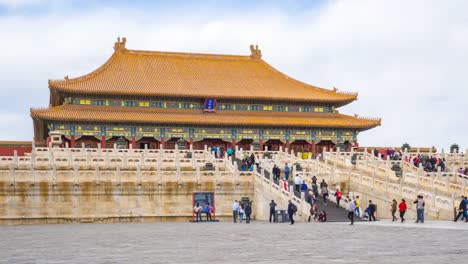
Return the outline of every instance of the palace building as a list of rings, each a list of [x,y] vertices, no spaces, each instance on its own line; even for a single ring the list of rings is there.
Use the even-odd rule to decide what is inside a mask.
[[[319,88],[294,79],[280,72],[264,61],[258,47],[250,46],[250,56],[167,52],[132,50],[126,48],[126,38],[116,41],[113,55],[99,68],[81,77],[49,81],[50,97],[50,106],[46,108],[31,108],[31,115],[34,125],[35,145],[47,145],[50,131],[59,132],[70,147],[96,147],[99,142],[102,148],[112,148],[117,141],[133,148],[158,148],[162,144],[166,148],[172,148],[182,140],[196,149],[214,145],[226,147],[238,145],[247,149],[251,145],[262,149],[266,146],[275,151],[281,146],[296,150],[318,152],[325,148],[333,148],[337,146],[348,149],[352,146],[356,146],[358,133],[380,125],[381,120],[340,114],[337,109],[357,99],[357,94]]]

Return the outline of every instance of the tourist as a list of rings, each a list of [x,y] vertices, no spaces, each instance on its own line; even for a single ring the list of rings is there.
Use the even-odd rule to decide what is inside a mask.
[[[349,218],[351,222],[350,225],[353,225],[354,223],[354,218],[355,210],[356,206],[355,201],[351,200],[349,203],[349,205],[348,220]]]
[[[466,219],[465,214],[466,216],[467,206],[466,201],[464,196],[462,194],[458,210],[460,211],[458,213],[454,220],[454,222],[457,222],[460,216],[462,216],[462,222],[465,217]]]
[[[318,187],[316,183],[313,183],[311,187],[312,188],[312,192],[315,197],[318,197],[319,193],[318,191]]]
[[[277,204],[276,204],[274,200],[271,200],[270,204],[269,205],[270,209],[269,220],[270,224],[272,221],[272,217],[273,219],[273,221],[276,222],[275,212]]]
[[[303,181],[300,187],[301,192],[307,192],[308,188],[307,183],[306,185],[305,181]]]
[[[407,209],[407,207],[405,199],[402,199],[399,205],[399,209],[400,215],[401,223],[405,222],[404,216]]]
[[[375,223],[376,219],[375,215],[376,213],[376,208],[375,204],[373,204],[371,200],[369,200],[368,211],[369,222],[373,220]]]
[[[323,210],[322,210],[319,215],[318,217],[318,221],[321,222],[326,222],[327,220],[327,215],[325,211]]]
[[[336,198],[336,206],[338,209],[340,205],[340,201],[342,197],[342,194],[340,190],[338,189],[336,189],[336,193],[335,191],[334,195]]]
[[[325,179],[322,179],[322,182],[320,184],[320,188],[322,189],[324,187],[328,188],[328,185],[325,181]]]
[[[252,203],[248,202],[245,207],[244,211],[246,216],[246,224],[249,224],[251,219],[251,215],[252,211],[251,204]]]
[[[311,178],[312,184],[316,184],[317,183],[317,179],[315,175]]]
[[[308,190],[310,191],[306,192],[306,202],[310,204],[311,206],[315,203],[314,199],[314,196],[312,190]]]
[[[284,169],[285,176],[286,180],[289,180],[289,177],[290,169],[287,163],[286,162]]]
[[[299,174],[296,174],[295,179],[294,177],[295,192],[299,192],[300,190],[301,180],[301,176],[300,178]]]
[[[356,196],[355,203],[356,206],[355,211],[356,216],[359,218],[361,217],[360,210],[360,204],[361,204],[359,196]]]
[[[203,209],[200,205],[201,204],[197,203],[196,204],[194,207],[194,213],[196,218],[196,222],[200,222],[202,221],[201,216],[202,218],[201,214]]]
[[[283,182],[283,189],[288,192],[289,192],[289,182],[285,179],[284,178],[282,184]]]
[[[210,204],[211,203],[207,203],[205,207],[205,211],[207,219],[207,223],[208,221],[212,221],[212,214],[214,209],[213,208]]]
[[[395,214],[397,210],[397,206],[398,204],[396,200],[394,198],[393,200],[391,206],[392,222],[399,220],[398,219],[395,215]]]
[[[244,212],[245,212],[242,204],[241,206],[240,204],[239,209],[239,217],[240,223],[242,223],[244,216]]]
[[[310,214],[308,220],[308,222],[310,222],[312,218],[315,221],[317,221],[318,213],[318,208],[317,204],[312,204],[310,210]]]
[[[328,188],[324,186],[321,189],[321,194],[323,198],[323,202],[326,206],[327,202],[328,192]]]
[[[279,181],[279,177],[280,173],[279,168],[275,165],[277,164],[275,164],[272,170],[273,178],[274,176],[274,181],[277,182]]]
[[[297,209],[296,205],[293,204],[291,200],[289,200],[288,205],[288,209],[287,209],[290,221],[290,225],[293,225],[295,221],[294,221],[293,217],[297,210]]]
[[[417,216],[417,220],[414,222],[416,223],[420,223],[418,222],[424,223],[424,211],[425,203],[422,195],[418,195],[416,200],[412,203],[416,204]]]
[[[237,200],[236,199],[232,206],[233,214],[233,222],[236,223],[237,223],[237,219],[239,211],[239,204]]]

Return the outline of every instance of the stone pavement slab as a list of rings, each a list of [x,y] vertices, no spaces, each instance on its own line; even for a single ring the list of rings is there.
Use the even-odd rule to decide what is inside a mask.
[[[423,228],[414,224],[398,224],[387,221],[360,223],[350,226],[346,223],[309,223],[299,222],[293,226],[279,223],[255,222],[249,225],[223,222],[217,223],[155,223],[48,225],[24,226],[0,226],[0,263],[300,263],[438,263],[459,262],[466,258],[466,240],[468,232],[466,223],[426,223]]]

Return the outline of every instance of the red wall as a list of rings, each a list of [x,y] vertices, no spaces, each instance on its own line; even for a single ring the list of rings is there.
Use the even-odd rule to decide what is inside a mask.
[[[13,156],[14,154],[14,150],[17,150],[18,155],[20,156],[24,156],[25,153],[31,153],[32,149],[32,146],[28,147],[24,146],[0,146],[0,156]]]

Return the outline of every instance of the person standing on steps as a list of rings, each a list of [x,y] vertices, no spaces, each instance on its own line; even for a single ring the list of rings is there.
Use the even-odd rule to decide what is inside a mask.
[[[301,176],[300,178],[299,174],[296,174],[295,179],[294,177],[295,192],[299,192],[300,190],[301,180]]]
[[[245,210],[246,220],[246,224],[249,224],[250,223],[252,210],[251,206],[251,202],[248,202],[245,207],[244,212]]]
[[[325,186],[324,185],[321,189],[321,193],[323,198],[323,202],[326,206],[327,202],[328,192],[328,188]]]
[[[399,205],[399,209],[400,215],[401,223],[405,222],[404,216],[407,209],[407,207],[405,199],[402,199]]]
[[[322,183],[321,181],[320,186],[321,190],[323,187],[327,187],[328,189],[328,184],[326,183],[324,179],[322,179]]]
[[[373,220],[375,223],[376,219],[375,215],[376,213],[376,208],[375,203],[374,205],[370,199],[369,202],[368,208],[369,212],[369,222]]]
[[[304,182],[306,181],[303,181],[300,187],[301,192],[302,192],[306,193],[308,189],[308,187],[306,183]]]
[[[285,164],[284,171],[286,180],[288,181],[289,180],[290,168],[286,162]]]
[[[399,220],[398,219],[395,215],[395,214],[397,210],[397,206],[398,204],[396,200],[394,198],[393,200],[391,206],[392,222]]]
[[[349,204],[348,220],[349,218],[351,222],[350,225],[353,225],[354,223],[354,218],[355,210],[356,206],[355,201],[351,200]]]
[[[273,218],[273,222],[275,222],[275,210],[277,205],[274,200],[271,200],[270,204],[269,205],[270,209],[269,220],[270,224],[272,222],[272,218]]]
[[[336,191],[334,195],[336,198],[336,207],[339,208],[340,206],[340,201],[342,197],[342,194],[339,189],[336,189]]]
[[[417,220],[414,222],[416,223],[420,223],[418,222],[424,223],[424,211],[425,203],[422,195],[418,195],[416,200],[412,203],[416,204],[417,216]]]
[[[297,208],[296,205],[295,205],[290,201],[292,200],[289,200],[288,207],[288,213],[290,220],[290,225],[293,225],[295,221],[294,221],[293,217],[296,212],[297,212]]]
[[[233,214],[233,222],[236,223],[237,223],[237,219],[239,210],[239,204],[237,200],[236,199],[232,206]]]

